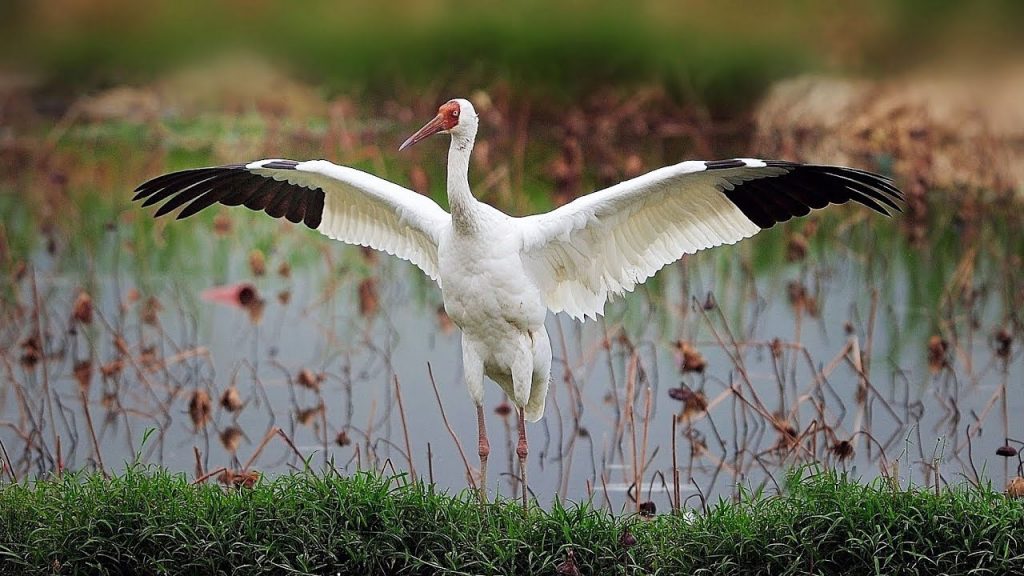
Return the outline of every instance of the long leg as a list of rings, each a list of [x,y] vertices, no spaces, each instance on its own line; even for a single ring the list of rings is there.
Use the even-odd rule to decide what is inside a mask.
[[[524,511],[528,505],[527,457],[528,451],[525,423],[526,409],[530,396],[532,381],[533,363],[531,346],[533,341],[532,336],[528,343],[525,337],[523,341],[524,347],[522,354],[512,363],[511,374],[513,382],[514,401],[517,406],[517,412],[519,424],[519,438],[516,452],[519,459],[522,488],[522,498]]]
[[[477,484],[480,500],[485,503],[487,499],[486,485],[487,481],[487,461],[490,451],[489,442],[487,438],[483,410],[483,364],[475,349],[464,338],[463,343],[463,365],[465,381],[471,397],[476,405],[477,409],[479,440],[478,445],[478,452],[480,459],[480,477]]]
[[[482,503],[488,502],[487,485],[487,464],[490,451],[489,442],[487,437],[483,406],[477,403],[477,412],[479,439],[478,444],[478,453],[480,461],[479,497]]]
[[[519,438],[516,452],[519,459],[522,491],[522,503],[525,511],[528,505],[527,463],[526,460],[528,453],[528,447],[525,424],[525,409],[519,407],[518,411],[519,421]]]

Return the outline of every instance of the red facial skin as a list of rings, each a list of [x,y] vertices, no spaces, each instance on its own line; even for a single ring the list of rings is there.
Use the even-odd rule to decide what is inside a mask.
[[[407,139],[400,147],[399,150],[403,150],[432,135],[440,132],[450,130],[459,124],[459,116],[461,111],[458,102],[452,100],[439,107],[437,115],[414,134]]]
[[[458,124],[460,112],[460,106],[456,101],[452,100],[439,107],[437,116],[442,118],[443,130],[449,130],[453,128]]]

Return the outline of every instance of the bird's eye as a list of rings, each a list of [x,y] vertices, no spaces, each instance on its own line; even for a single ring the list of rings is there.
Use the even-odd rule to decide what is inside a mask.
[[[458,117],[460,112],[460,110],[456,109],[451,112],[453,117]]]

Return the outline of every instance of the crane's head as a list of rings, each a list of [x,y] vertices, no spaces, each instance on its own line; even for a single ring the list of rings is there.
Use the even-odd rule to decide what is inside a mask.
[[[469,100],[458,98],[449,101],[439,107],[437,115],[404,142],[399,149],[401,151],[434,134],[441,133],[450,134],[454,136],[470,136],[475,134],[478,123],[478,116]]]

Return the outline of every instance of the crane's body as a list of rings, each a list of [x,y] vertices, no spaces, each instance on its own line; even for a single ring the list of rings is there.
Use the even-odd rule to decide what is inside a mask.
[[[532,281],[518,254],[522,244],[522,236],[513,219],[481,203],[477,209],[481,214],[479,220],[488,225],[468,230],[453,227],[442,234],[438,248],[439,268],[445,312],[463,331],[463,359],[467,385],[473,398],[478,404],[483,401],[483,374],[496,382],[517,405],[525,408],[525,419],[535,421],[542,417],[551,364],[551,349],[544,324],[547,313],[540,291]]]
[[[332,238],[385,251],[414,263],[440,285],[446,313],[461,328],[465,381],[478,412],[481,495],[485,497],[486,466],[489,450],[483,413],[484,375],[496,382],[517,406],[519,419],[519,455],[522,495],[526,504],[526,420],[535,421],[542,417],[553,355],[544,323],[548,311],[565,312],[579,319],[600,315],[609,296],[626,292],[684,254],[737,242],[777,223],[831,204],[854,200],[886,215],[903,196],[886,178],[859,169],[748,159],[685,162],[663,168],[576,200],[546,214],[514,218],[473,198],[468,181],[469,162],[478,126],[478,116],[469,101],[458,99],[443,104],[435,117],[401,145],[401,150],[435,133],[450,133],[447,186],[450,214],[428,198],[370,174],[322,160],[302,162],[279,159],[183,171],[157,177],[139,186],[135,199],[145,199],[144,207],[164,200],[157,217],[187,204],[177,217],[184,218],[214,204],[239,205],[308,226]]]

